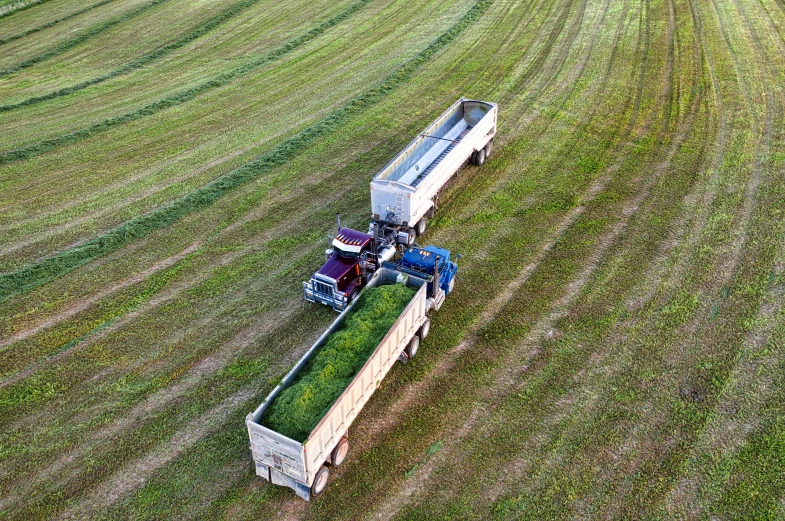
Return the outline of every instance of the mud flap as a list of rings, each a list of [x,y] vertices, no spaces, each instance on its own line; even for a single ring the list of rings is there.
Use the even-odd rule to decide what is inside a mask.
[[[256,469],[256,474],[269,482],[271,481],[270,472],[270,468],[266,465],[262,463],[255,461]]]
[[[278,471],[274,469],[270,469],[271,483],[288,487],[294,490],[297,495],[307,501],[310,501],[310,487],[307,485],[298,481],[294,478]]]

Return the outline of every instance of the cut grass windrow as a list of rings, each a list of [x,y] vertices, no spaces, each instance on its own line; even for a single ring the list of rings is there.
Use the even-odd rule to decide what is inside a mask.
[[[7,68],[0,71],[0,79],[22,70],[59,55],[79,45],[119,24],[132,19],[170,0],[154,0],[132,11],[95,26],[83,33],[45,52],[18,64]]]
[[[24,37],[36,33],[85,13],[91,10],[115,1],[116,0],[103,0],[99,2],[67,15],[39,26],[5,38],[0,38],[0,45],[23,38]]]
[[[0,9],[0,19],[17,13],[25,10],[42,4],[50,0],[36,0],[38,1],[22,2],[14,3],[3,5]]]
[[[332,27],[344,21],[371,2],[373,0],[359,0],[340,13],[303,34],[293,39],[258,59],[245,64],[198,85],[135,110],[97,123],[89,127],[0,154],[0,164],[31,158],[61,146],[83,139],[121,124],[134,121],[172,107],[180,105],[208,91],[224,86],[233,80],[257,69],[295,50],[319,36]]]
[[[77,84],[54,91],[44,95],[32,97],[17,103],[0,106],[0,112],[5,112],[65,96],[75,93],[86,88],[132,72],[150,64],[196,40],[229,20],[239,13],[259,2],[259,0],[247,0],[239,3],[200,25],[191,32],[178,40],[163,46],[135,60],[112,71]],[[103,4],[114,0],[104,0]],[[1,39],[0,44],[5,42]]]
[[[330,134],[342,123],[384,98],[387,94],[410,78],[419,67],[452,42],[470,26],[481,17],[494,0],[480,0],[454,25],[431,43],[411,60],[403,65],[378,86],[370,89],[317,123],[279,144],[268,152],[180,198],[139,217],[132,219],[97,237],[39,262],[0,276],[0,303],[14,296],[28,292],[97,258],[117,250],[123,246],[156,230],[166,227],[187,215],[211,205],[226,194],[277,166],[285,163],[318,138]],[[371,0],[362,0],[314,29],[269,54],[266,58],[271,59],[291,50],[343,20],[366,4]]]

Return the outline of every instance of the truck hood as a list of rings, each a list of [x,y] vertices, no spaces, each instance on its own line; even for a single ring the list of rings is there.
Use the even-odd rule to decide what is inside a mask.
[[[347,259],[334,253],[316,273],[325,276],[338,281],[341,277],[354,268],[357,263],[357,259]]]

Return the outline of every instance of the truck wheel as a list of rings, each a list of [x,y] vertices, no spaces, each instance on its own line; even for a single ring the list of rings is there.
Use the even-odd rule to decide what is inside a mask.
[[[347,305],[353,302],[358,296],[360,292],[360,288],[354,288],[350,294],[347,301]]]
[[[416,232],[418,236],[419,236],[423,235],[427,227],[427,222],[428,224],[427,218],[424,217],[417,223],[416,228]]]
[[[476,163],[477,151],[473,151],[471,155],[469,161],[470,164],[475,165],[476,165]]]
[[[342,438],[338,443],[338,445],[333,449],[331,457],[332,465],[336,467],[341,465],[341,464],[345,459],[349,449],[349,444],[348,439]]]
[[[409,344],[406,348],[406,353],[410,359],[415,357],[419,348],[420,342],[420,337],[416,335],[411,339]]]
[[[424,340],[427,336],[429,332],[431,323],[430,322],[430,318],[426,318],[421,327],[419,333],[419,337]]]
[[[416,239],[416,231],[413,229],[409,229],[408,231],[407,246],[411,246],[415,243]]]
[[[311,488],[311,496],[319,496],[324,490],[326,486],[329,475],[329,471],[328,467],[323,465],[319,470],[315,476],[313,484]]]
[[[476,154],[475,164],[478,166],[482,166],[484,163],[486,158],[486,154],[485,149],[480,149]]]
[[[485,157],[487,160],[491,154],[491,152],[493,148],[493,141],[492,139],[486,144],[485,149]]]

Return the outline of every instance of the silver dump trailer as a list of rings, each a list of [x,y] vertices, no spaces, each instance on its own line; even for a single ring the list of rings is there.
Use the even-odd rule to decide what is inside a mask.
[[[371,197],[373,220],[387,228],[394,228],[400,243],[412,244],[416,236],[423,233],[427,225],[427,218],[432,217],[436,206],[438,193],[453,175],[468,161],[473,164],[482,165],[491,151],[493,138],[496,132],[498,104],[461,98],[455,103],[420,134],[371,180]]]
[[[305,442],[296,441],[260,424],[264,413],[280,392],[293,382],[312,356],[352,311],[356,300],[346,308],[255,411],[245,418],[250,438],[250,445],[257,475],[273,483],[290,487],[301,497],[307,500],[323,491],[329,474],[329,466],[339,466],[348,451],[347,432],[351,424],[395,362],[400,359],[405,360],[417,353],[420,339],[427,335],[430,325],[428,312],[444,295],[439,295],[438,272],[435,279],[436,285],[426,274],[421,278],[393,268],[380,268],[366,287],[373,287],[381,284],[401,282],[419,288],[398,318],[348,386],[309,435]]]

